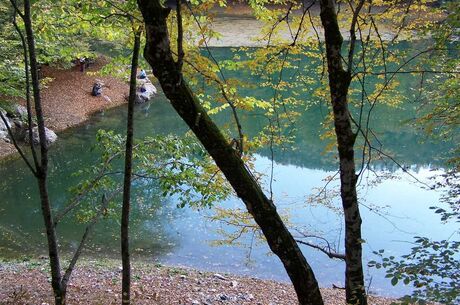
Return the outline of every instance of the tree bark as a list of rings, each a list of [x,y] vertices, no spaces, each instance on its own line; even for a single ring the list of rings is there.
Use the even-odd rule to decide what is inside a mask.
[[[41,103],[40,91],[34,38],[30,10],[30,0],[24,0],[24,13],[22,17],[24,22],[29,56],[34,102],[34,106],[36,115],[40,142],[40,162],[39,166],[36,170],[37,181],[39,189],[42,213],[46,230],[50,263],[52,283],[56,305],[65,305],[65,289],[62,285],[62,278],[58,248],[58,243],[55,228],[53,222],[51,207],[49,198],[47,185],[48,165],[48,148],[46,144],[45,126]]]
[[[317,281],[312,270],[292,236],[277,213],[275,205],[268,199],[255,179],[237,153],[228,142],[200,104],[196,97],[183,79],[179,66],[172,56],[166,20],[170,10],[162,7],[159,0],[137,0],[146,26],[146,44],[144,56],[152,67],[154,74],[158,79],[165,94],[176,111],[195,134],[207,151],[212,157],[235,191],[245,204],[247,209],[261,229],[266,238],[271,250],[280,258],[292,282],[301,305],[322,305],[323,302]]]
[[[131,185],[132,177],[132,162],[133,142],[134,132],[133,119],[134,105],[136,94],[136,84],[138,61],[140,46],[140,32],[134,32],[134,43],[131,67],[130,84],[130,88],[128,102],[127,129],[127,134],[125,152],[124,188],[123,189],[123,200],[121,220],[121,244],[122,266],[122,304],[130,304],[130,287],[131,271],[130,260],[129,237],[129,229]]]
[[[334,119],[334,126],[337,139],[340,167],[341,197],[345,220],[345,259],[346,263],[345,282],[347,304],[367,305],[367,299],[365,291],[362,261],[362,252],[361,221],[356,189],[357,176],[355,171],[354,146],[356,135],[352,130],[350,114],[348,107],[347,95],[351,80],[351,72],[343,70],[341,51],[343,40],[338,23],[334,0],[320,0],[321,11],[320,16],[325,31],[326,53],[328,67],[329,83]]]

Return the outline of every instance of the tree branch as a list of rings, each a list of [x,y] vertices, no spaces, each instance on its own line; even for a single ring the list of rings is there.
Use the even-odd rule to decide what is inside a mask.
[[[322,247],[318,245],[308,242],[302,240],[296,239],[297,242],[301,244],[305,245],[318,250],[322,252],[328,256],[329,258],[333,258],[343,260],[345,260],[345,255],[334,252],[329,249],[325,247]]]
[[[67,284],[70,279],[71,275],[78,260],[81,254],[86,241],[94,226],[97,222],[101,216],[106,210],[108,205],[109,200],[106,199],[106,195],[103,193],[101,200],[101,206],[97,214],[93,218],[89,225],[87,226],[78,246],[66,270],[62,279],[62,286],[67,288]]]
[[[29,71],[28,50],[25,38],[16,21],[16,13],[13,16],[13,25],[16,31],[20,37],[23,50],[24,62],[25,81],[26,89],[26,105],[27,109],[28,131],[28,135],[30,147],[32,154],[35,167],[35,171],[32,171],[35,176],[36,172],[39,167],[38,157],[35,149],[33,141],[32,124],[32,112],[31,101],[30,86]],[[15,6],[15,12],[18,13],[18,11]]]
[[[348,65],[347,70],[350,74],[351,73],[353,64],[353,59],[355,47],[356,39],[356,24],[358,20],[358,16],[364,4],[365,0],[360,0],[360,1],[357,6],[353,13],[353,15],[350,30],[350,45],[348,57]],[[353,12],[353,7],[350,1],[349,0],[350,7]]]

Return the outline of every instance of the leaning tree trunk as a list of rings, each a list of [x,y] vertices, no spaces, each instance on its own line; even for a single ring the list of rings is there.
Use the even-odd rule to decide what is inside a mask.
[[[38,128],[40,144],[40,163],[36,171],[37,180],[39,189],[42,213],[46,230],[51,272],[51,279],[54,295],[56,305],[61,305],[65,304],[65,287],[62,287],[62,278],[58,248],[58,243],[52,214],[47,185],[48,163],[48,149],[46,141],[44,118],[41,106],[41,101],[40,92],[35,46],[30,9],[30,0],[24,0],[24,10],[23,19],[26,32],[26,37],[29,55],[31,77],[32,83],[35,110]]]
[[[125,152],[125,162],[124,179],[123,200],[121,222],[121,244],[122,266],[122,304],[130,304],[130,285],[131,273],[130,260],[129,237],[130,200],[131,192],[132,170],[133,139],[134,135],[133,116],[136,93],[136,79],[138,63],[138,59],[140,48],[140,32],[134,32],[134,43],[131,67],[130,84],[128,103],[127,128],[127,134]]]
[[[364,284],[362,257],[361,219],[359,209],[356,188],[357,176],[355,171],[354,146],[356,135],[352,130],[350,114],[348,108],[347,95],[351,80],[350,72],[345,71],[342,66],[342,60],[341,51],[343,39],[339,29],[335,7],[334,0],[320,0],[321,11],[320,15],[325,33],[326,52],[328,67],[329,83],[334,119],[334,123],[337,140],[340,166],[341,196],[345,220],[345,258],[346,264],[345,283],[347,304],[367,305],[367,301]]]
[[[180,68],[181,63],[174,60],[171,52],[166,21],[170,10],[162,7],[159,0],[139,0],[138,4],[143,15],[146,28],[146,45],[144,56],[152,67],[154,74],[158,79],[166,96],[176,111],[192,130],[219,167],[237,194],[244,202],[249,212],[260,227],[271,249],[281,260],[293,284],[301,305],[322,305],[323,302],[317,281],[312,270],[295,241],[278,214],[275,206],[266,196],[235,150],[231,146],[200,104],[198,100],[186,83],[182,76]]]

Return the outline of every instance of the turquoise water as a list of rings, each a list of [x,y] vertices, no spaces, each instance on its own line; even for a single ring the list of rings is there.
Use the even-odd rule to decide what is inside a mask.
[[[364,174],[359,189],[362,205],[365,260],[374,259],[371,251],[385,248],[387,253],[393,255],[404,254],[411,246],[409,242],[414,234],[439,239],[448,238],[454,230],[453,226],[441,224],[438,217],[427,208],[437,203],[440,193],[426,189],[421,182],[430,183],[429,179],[442,164],[439,158],[449,149],[449,145],[424,141],[424,136],[402,125],[401,109],[381,108],[376,110],[375,121],[383,147],[394,154],[399,162],[409,169],[412,176],[405,174],[391,161],[375,163],[374,172]],[[137,181],[134,185],[134,204],[131,230],[133,235],[132,246],[135,258],[175,265],[182,265],[222,272],[228,272],[287,281],[287,276],[277,258],[270,254],[267,245],[249,235],[241,237],[241,245],[215,246],[213,242],[223,239],[218,230],[233,231],[223,223],[211,221],[214,209],[195,210],[190,208],[177,209],[175,197],[162,198],[155,184]],[[280,213],[290,216],[290,225],[309,233],[325,236],[342,251],[343,225],[342,217],[333,210],[308,203],[307,199],[314,189],[323,187],[325,178],[335,174],[337,164],[333,153],[324,153],[327,143],[321,140],[322,129],[321,124],[327,112],[326,106],[319,104],[306,110],[296,123],[297,138],[292,148],[275,151],[273,192]],[[9,258],[20,256],[36,256],[47,253],[35,182],[20,159],[0,163],[0,256]],[[126,113],[125,106],[97,114],[87,124],[59,133],[59,141],[51,148],[50,177],[49,187],[51,199],[56,208],[62,207],[70,197],[68,189],[80,180],[71,174],[96,161],[98,156],[91,148],[95,142],[95,135],[98,129],[111,129],[124,133]],[[151,104],[136,107],[136,137],[169,133],[182,134],[188,130],[163,96],[159,95]],[[118,257],[119,241],[119,222],[108,218],[99,224],[84,255],[88,257]],[[304,247],[304,252],[313,267],[322,286],[343,285],[343,263],[328,259],[323,253]],[[65,252],[75,248],[84,228],[74,220],[70,219],[57,226],[61,244]],[[392,287],[380,271],[368,270],[366,275],[371,291],[381,294],[398,295],[408,291],[404,286]],[[264,186],[268,190],[268,176],[271,169],[270,150],[262,149],[255,154],[255,168],[266,175]],[[257,133],[266,121],[260,116],[240,113],[244,129],[249,133]],[[245,208],[239,199],[233,197],[215,206]],[[376,176],[390,173],[395,177],[370,186]],[[226,112],[216,118],[222,126],[232,121]],[[406,113],[412,113],[417,105],[406,104]],[[337,180],[328,185],[328,190],[337,190]]]

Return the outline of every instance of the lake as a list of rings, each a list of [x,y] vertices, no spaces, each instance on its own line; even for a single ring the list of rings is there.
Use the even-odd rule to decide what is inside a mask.
[[[442,225],[438,217],[429,207],[438,203],[440,192],[426,189],[431,176],[442,171],[441,156],[451,147],[446,144],[427,141],[426,136],[402,123],[415,114],[416,104],[404,104],[405,111],[384,106],[376,108],[373,123],[378,129],[381,143],[411,174],[407,174],[391,161],[381,161],[373,165],[374,172],[365,173],[359,185],[363,223],[364,257],[366,261],[375,259],[372,251],[386,248],[386,253],[397,256],[405,253],[411,246],[412,236],[417,235],[438,239],[447,239],[455,229],[452,225]],[[241,237],[240,245],[215,246],[215,242],[223,238],[219,230],[230,232],[234,229],[212,219],[214,209],[176,208],[177,196],[163,198],[153,184],[135,182],[131,229],[134,258],[171,265],[178,265],[220,272],[226,272],[286,281],[287,276],[281,264],[264,243],[250,235]],[[290,226],[323,236],[343,250],[343,219],[334,209],[308,203],[308,196],[325,185],[325,178],[335,174],[337,164],[334,154],[326,151],[327,142],[320,139],[323,130],[321,125],[327,113],[326,105],[317,104],[310,107],[301,114],[296,124],[296,140],[289,149],[275,150],[273,192],[276,205],[281,213],[290,216]],[[23,256],[36,257],[47,252],[35,180],[20,159],[0,163],[0,256],[6,258]],[[86,124],[60,133],[58,141],[51,149],[49,192],[54,206],[62,208],[70,197],[69,188],[82,178],[71,174],[97,160],[97,156],[93,149],[97,129],[110,129],[123,133],[125,129],[126,106],[95,114]],[[182,134],[188,130],[161,93],[152,103],[135,107],[136,137],[169,133]],[[88,257],[119,257],[119,222],[114,219],[107,219],[98,224],[84,255]],[[302,248],[313,268],[321,285],[329,287],[333,284],[343,286],[344,264],[310,248]],[[411,290],[403,286],[392,287],[381,271],[373,269],[365,271],[371,291],[378,294],[396,296]],[[73,219],[69,219],[57,226],[61,244],[65,251],[75,248],[85,227]],[[264,184],[266,189],[271,168],[270,150],[265,148],[255,153],[255,169],[266,174]],[[256,134],[265,123],[264,118],[250,113],[241,113],[243,127],[250,134]],[[244,204],[233,196],[224,202],[215,203],[220,207],[244,209]],[[228,112],[217,114],[216,119],[222,126],[231,121]],[[215,49],[217,58],[228,56],[229,49]],[[376,175],[393,175],[374,185]],[[328,189],[337,189],[337,180],[328,185]]]

